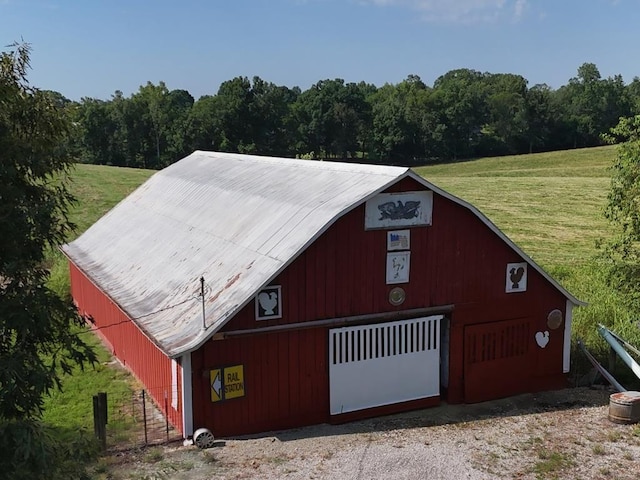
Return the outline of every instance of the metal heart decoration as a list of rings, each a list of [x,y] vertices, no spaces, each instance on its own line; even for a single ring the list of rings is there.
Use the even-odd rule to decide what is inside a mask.
[[[535,338],[536,342],[540,348],[545,348],[547,345],[549,341],[549,331],[539,331],[535,334]]]

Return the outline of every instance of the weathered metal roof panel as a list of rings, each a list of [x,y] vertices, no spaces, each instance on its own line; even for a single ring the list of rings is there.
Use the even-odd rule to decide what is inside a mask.
[[[199,346],[252,298],[255,293],[340,216],[407,173],[407,168],[271,158],[198,151],[154,175],[76,240],[63,247],[65,254],[120,306],[166,354],[175,356]],[[207,283],[206,302],[206,318],[203,325],[201,301],[198,297],[201,275]]]

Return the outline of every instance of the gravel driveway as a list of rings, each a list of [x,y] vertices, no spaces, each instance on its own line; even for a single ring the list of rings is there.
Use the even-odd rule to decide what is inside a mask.
[[[170,446],[105,458],[96,469],[97,478],[124,479],[278,479],[491,479],[495,478],[622,479],[637,480],[640,476],[640,426],[613,424],[607,420],[609,391],[577,388],[533,395],[529,394],[475,405],[449,405],[336,426],[322,425],[267,434],[260,436],[219,440],[214,448],[202,452],[194,447]]]

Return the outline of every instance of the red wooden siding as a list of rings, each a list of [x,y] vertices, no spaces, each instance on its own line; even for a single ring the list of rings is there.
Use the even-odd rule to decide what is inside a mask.
[[[112,353],[137,377],[162,411],[165,411],[165,395],[169,414],[169,420],[174,426],[182,431],[182,400],[180,395],[182,379],[178,368],[178,409],[171,407],[172,387],[171,360],[158,349],[132,322],[122,310],[88,279],[86,275],[70,261],[71,288],[72,294],[80,313],[90,315],[96,330]],[[88,395],[98,392],[87,392]]]
[[[563,328],[551,332],[551,340],[545,349],[538,348],[533,336],[536,331],[546,330],[547,314],[554,309],[565,311],[566,298],[541,275],[529,267],[527,292],[505,294],[506,263],[523,261],[518,255],[470,211],[434,193],[432,226],[411,228],[410,283],[398,285],[406,290],[406,302],[394,308],[388,301],[388,293],[394,286],[385,283],[387,230],[364,231],[364,204],[338,220],[271,283],[282,286],[282,319],[256,322],[253,301],[224,327],[225,332],[292,323],[455,304],[455,309],[451,315],[448,402],[475,401],[482,397],[472,386],[479,381],[471,363],[465,360],[465,348],[470,351],[476,334],[485,327],[475,326],[500,322],[498,331],[514,319],[526,319],[528,336],[527,364],[521,369],[508,370],[523,381],[500,383],[499,375],[494,378],[493,398],[539,389],[556,387],[562,379]],[[207,426],[220,434],[254,432],[314,423],[328,420],[327,327],[299,331],[265,334],[207,342],[194,356],[194,427]],[[234,364],[245,365],[246,397],[213,404],[209,401],[208,369]],[[405,179],[391,187],[388,192],[420,190],[425,188],[411,179]]]
[[[225,436],[232,434],[261,432],[323,422],[327,421],[329,412],[327,350],[327,336],[313,331],[302,330],[245,337],[216,342],[214,348],[201,349],[192,354],[194,429],[205,425],[213,429],[215,435]],[[212,404],[210,395],[209,371],[213,366],[222,367],[239,364],[244,366],[245,397]]]
[[[536,364],[538,346],[533,340],[536,331],[531,327],[535,320],[531,318],[522,318],[517,320],[495,322],[472,325],[465,327],[464,375],[465,379],[464,399],[468,402],[479,402],[509,395],[515,392],[522,392],[527,390],[531,381],[531,376],[528,371]],[[557,355],[556,352],[545,351],[546,354]]]

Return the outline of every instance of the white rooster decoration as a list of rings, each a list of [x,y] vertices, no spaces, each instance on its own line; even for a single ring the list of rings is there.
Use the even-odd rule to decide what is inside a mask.
[[[265,292],[261,292],[258,296],[259,305],[264,311],[264,316],[271,316],[275,314],[275,310],[278,305],[278,294],[273,291],[269,293]]]

